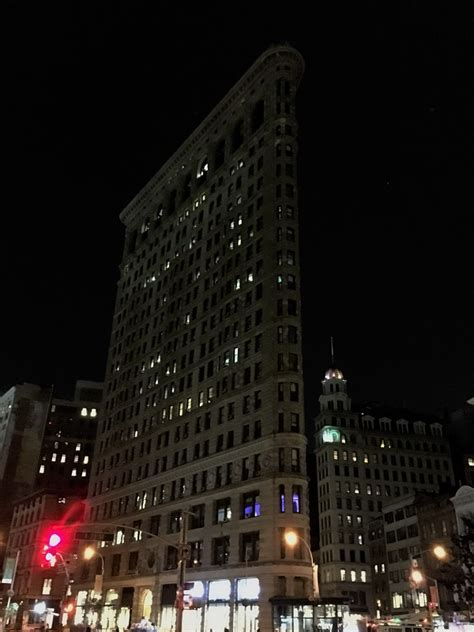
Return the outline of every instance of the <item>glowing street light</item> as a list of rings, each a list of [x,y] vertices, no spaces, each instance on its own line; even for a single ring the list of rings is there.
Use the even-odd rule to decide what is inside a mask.
[[[446,559],[448,555],[448,553],[445,547],[441,545],[436,545],[432,550],[432,552],[435,556],[437,559],[442,560]]]
[[[298,535],[295,531],[290,530],[285,532],[284,536],[285,542],[291,547],[295,547],[299,540],[302,542],[306,549],[309,555],[311,563],[312,571],[312,592],[311,599],[315,600],[319,597],[318,582],[317,572],[318,572],[317,566],[314,562],[313,555],[310,547],[304,538]]]

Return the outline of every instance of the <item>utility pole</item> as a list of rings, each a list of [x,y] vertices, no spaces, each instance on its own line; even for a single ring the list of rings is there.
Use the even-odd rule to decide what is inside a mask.
[[[8,597],[7,603],[5,609],[5,623],[8,615],[8,621],[9,623],[10,616],[9,612],[10,608],[11,600],[14,595],[14,586],[18,565],[19,559],[21,552],[20,548],[16,553],[15,561],[13,571],[12,573],[11,588],[7,591]]]
[[[188,514],[192,512],[182,511],[181,521],[180,544],[178,551],[179,556],[178,567],[178,573],[176,597],[176,632],[182,632],[184,604],[185,574],[186,564],[189,554],[189,547],[187,541],[187,526]]]

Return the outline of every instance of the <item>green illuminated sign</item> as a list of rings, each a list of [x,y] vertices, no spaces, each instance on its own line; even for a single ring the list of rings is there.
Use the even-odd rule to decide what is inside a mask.
[[[334,427],[326,426],[328,427],[323,428],[322,433],[322,443],[338,443],[341,441],[341,437],[339,429]]]

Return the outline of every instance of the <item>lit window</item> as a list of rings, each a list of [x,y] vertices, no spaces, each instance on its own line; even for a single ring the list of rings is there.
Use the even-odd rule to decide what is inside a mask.
[[[62,454],[61,457],[60,463],[61,461],[61,463],[65,463],[66,461],[66,454]]]
[[[350,573],[351,578],[351,582],[355,582],[356,580],[356,572],[355,570],[351,570]]]
[[[45,471],[45,467],[44,465],[40,465],[39,472],[41,474],[43,474]]]
[[[238,363],[239,359],[239,348],[237,347],[235,347],[233,353],[234,363]]]
[[[341,581],[345,581],[346,579],[346,570],[343,568],[341,568],[340,571],[340,579]]]
[[[468,466],[470,467],[474,467],[474,458],[470,457],[468,459]]]
[[[82,477],[86,477],[87,475],[87,470],[85,469],[83,469],[81,475]]]
[[[43,580],[42,591],[42,595],[49,595],[51,594],[52,584],[52,578],[47,578]]]
[[[125,541],[125,534],[123,529],[122,528],[118,528],[115,535],[115,544],[118,545],[123,544]]]
[[[89,456],[85,455],[87,456],[84,456],[83,462],[84,464],[88,464],[89,462]]]
[[[76,468],[74,468],[71,473],[72,478],[73,477],[76,477],[77,476],[77,472]]]
[[[97,410],[94,408],[92,408],[90,414],[91,417],[96,417],[97,415]]]
[[[54,462],[58,461],[57,460],[57,453],[53,453],[51,457],[51,461]]]
[[[361,582],[365,583],[366,581],[367,583],[367,574],[365,570],[362,570],[360,573]]]
[[[80,451],[81,449],[81,443],[77,443],[79,444],[76,444],[76,448],[75,449],[76,451]]]
[[[339,452],[338,450],[334,450],[333,453],[333,460],[339,460]]]
[[[75,455],[74,458],[74,463],[78,463],[79,461],[79,455]]]
[[[88,413],[87,407],[86,409],[85,407],[81,409],[81,416],[85,417],[86,415],[87,417]]]

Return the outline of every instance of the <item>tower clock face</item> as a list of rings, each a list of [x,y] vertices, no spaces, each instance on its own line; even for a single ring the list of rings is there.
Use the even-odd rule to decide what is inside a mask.
[[[340,443],[340,432],[338,428],[328,426],[323,429],[322,434],[322,443]]]

